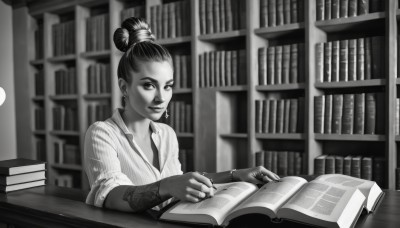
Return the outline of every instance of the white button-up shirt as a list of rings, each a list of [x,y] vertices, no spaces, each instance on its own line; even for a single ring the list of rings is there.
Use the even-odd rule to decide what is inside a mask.
[[[167,177],[175,175],[182,174],[181,165],[178,159],[179,150],[177,138],[173,129],[167,125],[150,121],[150,125],[152,132],[151,137],[158,151],[160,170],[153,166],[139,146],[133,139],[133,134],[129,131],[120,114],[121,109],[116,109],[111,117],[104,121],[99,121],[91,125],[88,129],[85,136],[84,153],[84,166],[91,188],[85,203],[102,207],[105,199],[110,191],[114,188],[120,185],[133,185],[138,186],[153,183]]]

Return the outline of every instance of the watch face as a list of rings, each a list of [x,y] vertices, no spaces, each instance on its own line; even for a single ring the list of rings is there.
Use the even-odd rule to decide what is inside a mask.
[[[1,86],[0,89],[0,106],[3,104],[6,98],[6,94],[3,88]]]

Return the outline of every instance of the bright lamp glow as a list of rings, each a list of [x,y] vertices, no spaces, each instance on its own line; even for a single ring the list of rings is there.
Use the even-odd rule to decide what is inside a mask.
[[[1,86],[0,89],[0,106],[3,104],[6,98],[6,94],[3,88]]]

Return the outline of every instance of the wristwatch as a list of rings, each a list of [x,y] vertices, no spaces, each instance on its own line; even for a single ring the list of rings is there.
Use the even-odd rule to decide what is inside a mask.
[[[230,172],[230,181],[232,182],[236,181],[234,177],[234,173],[238,170],[235,169],[232,169]]]

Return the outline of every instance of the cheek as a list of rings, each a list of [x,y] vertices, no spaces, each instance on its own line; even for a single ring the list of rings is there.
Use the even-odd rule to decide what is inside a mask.
[[[147,91],[143,89],[139,88],[138,88],[134,90],[132,94],[133,99],[131,100],[133,101],[132,104],[136,106],[137,105],[145,105],[152,102],[150,101],[152,101],[154,97],[151,91]]]

